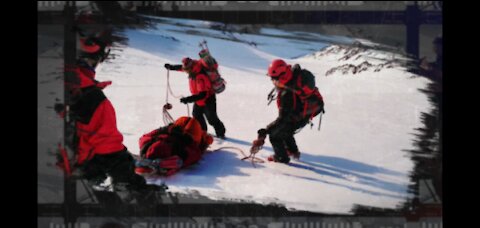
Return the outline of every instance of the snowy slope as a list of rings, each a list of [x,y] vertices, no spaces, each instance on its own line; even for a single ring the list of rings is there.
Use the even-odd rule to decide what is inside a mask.
[[[208,22],[162,18],[152,30],[128,30],[123,34],[129,38],[129,45],[111,51],[117,56],[99,67],[97,73],[98,80],[113,80],[113,85],[104,90],[116,109],[119,129],[124,135],[124,142],[131,152],[138,153],[138,140],[141,135],[163,125],[162,108],[166,98],[166,71],[162,65],[166,63],[179,63],[184,56],[196,58],[199,50],[198,42],[204,39],[208,41],[209,48],[220,64],[220,72],[228,83],[226,91],[217,97],[219,116],[226,126],[228,140],[212,144],[212,149],[230,145],[247,151],[259,128],[264,127],[277,117],[276,105],[267,106],[266,96],[273,86],[265,74],[271,59],[284,58],[291,64],[298,63],[316,75],[316,82],[326,102],[326,113],[323,117],[321,131],[317,131],[318,117],[314,119],[313,130],[308,126],[295,136],[302,154],[300,161],[294,161],[289,165],[270,163],[258,164],[255,169],[250,162],[240,161],[241,155],[237,150],[226,149],[206,154],[200,163],[168,179],[149,179],[153,183],[167,182],[171,191],[204,195],[210,198],[281,204],[290,209],[329,213],[349,213],[353,205],[357,204],[380,207],[393,208],[407,199],[408,172],[413,169],[413,163],[402,150],[412,149],[413,129],[420,126],[419,114],[429,108],[426,96],[417,90],[426,86],[427,79],[412,76],[394,63],[375,72],[376,65],[388,62],[394,54],[376,51],[362,51],[347,60],[341,60],[346,51],[336,46],[328,47],[330,43],[304,39],[296,33],[272,29],[261,30],[259,34],[226,33],[209,28],[213,24]],[[170,82],[175,95],[189,95],[187,76],[180,72],[170,72]],[[325,76],[330,69],[347,64],[358,65],[365,61],[375,65],[362,72],[354,74],[347,70],[343,75],[340,69]],[[188,114],[186,106],[170,96],[169,102],[173,104],[172,116],[177,117]],[[257,155],[264,159],[273,153],[270,143],[266,142],[265,148]],[[351,39],[331,37],[330,41],[337,39],[339,43],[353,43]],[[325,41],[325,35],[310,34],[310,37],[321,37]],[[215,133],[210,126],[209,133]]]

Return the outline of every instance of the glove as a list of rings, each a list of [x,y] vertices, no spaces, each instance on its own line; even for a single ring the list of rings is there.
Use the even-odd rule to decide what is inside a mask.
[[[258,152],[262,147],[263,146],[265,141],[263,140],[266,138],[259,138],[257,139],[252,142],[252,146],[250,150],[250,153],[254,154]]]
[[[263,138],[258,139],[254,140],[252,144],[253,144],[254,147],[261,147],[263,146],[265,142]]]
[[[54,109],[57,114],[60,118],[64,118],[66,114],[65,105],[60,103],[56,103],[54,106]]]
[[[186,104],[190,102],[188,98],[189,97],[184,97],[180,99],[180,102],[184,104]]]
[[[261,130],[260,128],[257,132],[258,134],[258,138],[266,138],[267,132],[267,130],[263,128]]]
[[[167,63],[163,66],[168,70],[171,70],[172,65],[171,65]]]
[[[257,139],[252,142],[252,146],[250,150],[250,153],[254,154],[258,152],[262,147],[264,145],[266,136],[267,134],[267,130],[263,128],[257,131],[258,135]]]
[[[57,103],[55,104],[54,105],[54,109],[57,114],[60,114],[64,112],[65,110],[65,105],[61,103]]]

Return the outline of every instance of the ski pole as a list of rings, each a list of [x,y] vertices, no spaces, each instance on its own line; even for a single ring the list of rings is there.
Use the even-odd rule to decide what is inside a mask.
[[[93,194],[89,188],[86,184],[83,179],[80,179],[80,181],[82,184],[85,190],[86,190],[88,195],[92,202],[95,202]]]
[[[320,131],[321,124],[322,120],[323,112],[324,111],[320,112],[319,116],[319,120],[318,131]]]

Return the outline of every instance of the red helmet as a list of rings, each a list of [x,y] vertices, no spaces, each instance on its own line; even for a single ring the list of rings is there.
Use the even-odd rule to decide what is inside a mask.
[[[284,83],[288,82],[292,77],[291,66],[289,65],[284,61],[280,59],[276,59],[272,61],[272,62],[269,66],[267,75],[271,77],[272,79],[276,79]]]
[[[110,51],[109,46],[109,44],[101,39],[96,37],[81,37],[80,40],[81,56],[83,57],[92,59],[99,62],[103,62],[108,56]]]
[[[82,51],[90,54],[93,53],[95,53],[100,50],[100,45],[97,44],[93,39],[81,38],[80,39],[80,46]]]
[[[287,66],[286,62],[280,59],[276,59],[272,61],[272,62],[269,66],[267,75],[275,78],[281,76],[281,74],[286,72],[288,64]]]

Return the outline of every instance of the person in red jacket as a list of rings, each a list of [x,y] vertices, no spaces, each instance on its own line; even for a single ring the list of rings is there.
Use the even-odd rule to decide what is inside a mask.
[[[175,122],[163,127],[154,130],[142,136],[139,141],[140,151],[141,158],[136,162],[136,167],[135,172],[140,175],[147,176],[154,174],[170,176],[176,173],[181,169],[192,165],[199,161],[209,146],[213,142],[213,138],[204,131],[199,123],[195,118],[187,117],[180,117]]]
[[[115,108],[105,95],[102,90],[112,82],[98,82],[95,78],[95,67],[104,60],[108,54],[105,42],[95,37],[91,38],[81,39],[80,44],[82,51],[81,56],[78,60],[73,72],[76,77],[70,81],[67,81],[71,99],[70,110],[75,122],[76,134],[75,132],[74,146],[76,154],[76,165],[82,172],[83,176],[97,193],[98,187],[108,176],[111,177],[113,189],[115,191],[127,191],[134,195],[139,203],[147,189],[145,179],[134,172],[134,160],[123,143],[123,137],[117,127]]]
[[[291,155],[294,159],[299,159],[300,153],[294,137],[298,129],[302,128],[309,122],[313,115],[320,113],[323,109],[323,99],[317,88],[314,85],[314,78],[304,76],[304,74],[311,74],[305,70],[301,70],[299,66],[293,68],[284,61],[280,59],[275,59],[269,66],[267,75],[272,81],[277,91],[277,97],[278,117],[265,128],[262,128],[257,131],[258,137],[253,141],[251,151],[258,151],[264,144],[265,140],[268,134],[275,154],[267,158],[270,161],[289,164]],[[317,97],[320,104],[316,105],[312,105],[308,103],[308,97]]]
[[[215,91],[214,93],[211,83],[203,67],[202,62],[188,58],[184,58],[182,61],[182,65],[175,65],[165,64],[165,68],[169,70],[176,70],[188,73],[190,91],[192,95],[187,97],[181,98],[180,101],[185,104],[194,102],[192,114],[195,119],[199,122],[203,130],[207,132],[207,125],[204,116],[205,116],[209,124],[214,127],[217,137],[221,138],[225,138],[225,134],[226,130],[224,125],[218,116],[217,112]]]

